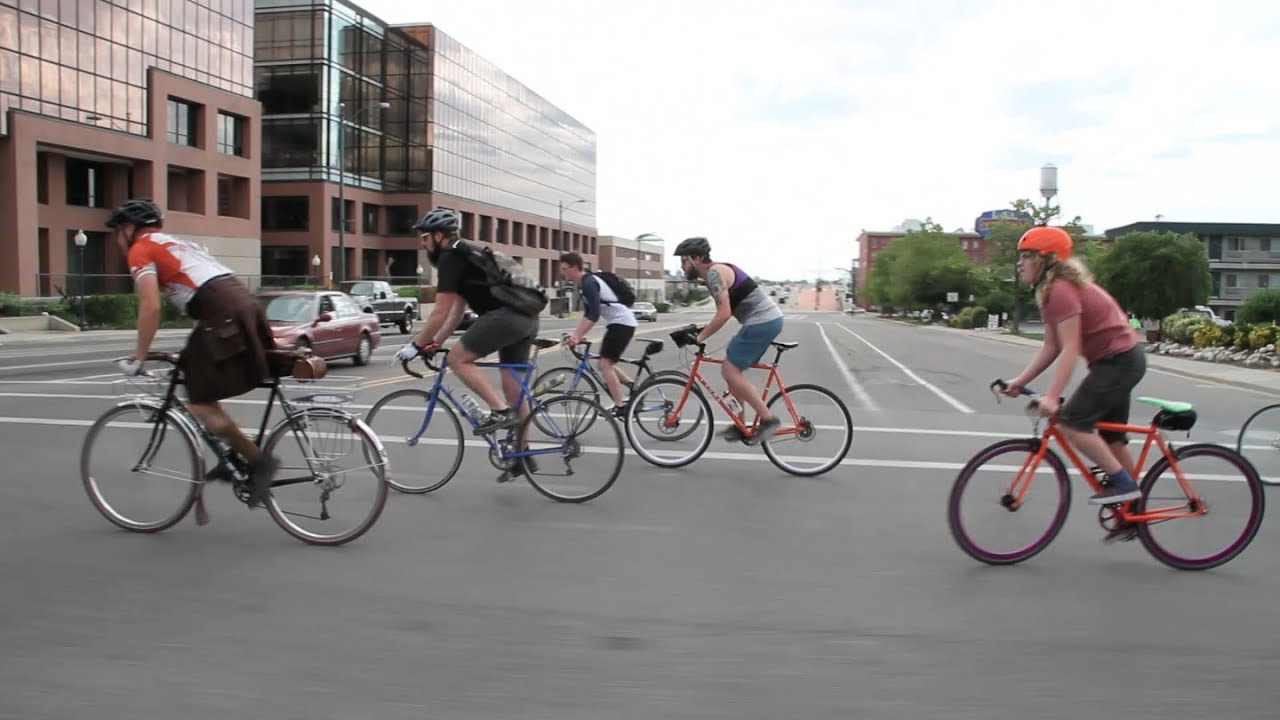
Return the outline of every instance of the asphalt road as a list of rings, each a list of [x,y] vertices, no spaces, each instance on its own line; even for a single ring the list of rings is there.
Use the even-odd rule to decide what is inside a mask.
[[[856,431],[848,460],[826,476],[800,480],[777,471],[757,449],[715,441],[713,454],[679,471],[654,468],[632,454],[620,480],[606,495],[583,505],[554,504],[523,484],[497,485],[494,471],[476,457],[450,485],[429,496],[392,495],[378,526],[354,544],[332,549],[307,547],[281,532],[263,511],[247,511],[222,487],[210,487],[211,524],[198,528],[191,519],[158,536],[117,531],[95,512],[81,488],[76,461],[86,425],[110,404],[111,357],[129,350],[128,337],[0,344],[0,434],[5,461],[0,504],[0,718],[342,718],[547,719],[760,718],[1272,718],[1280,663],[1273,626],[1280,589],[1280,530],[1268,521],[1246,553],[1227,566],[1205,573],[1176,572],[1157,563],[1136,543],[1104,545],[1083,484],[1076,484],[1068,525],[1050,549],[1024,565],[989,569],[957,550],[944,522],[947,494],[958,469],[980,446],[1030,429],[1018,403],[995,404],[986,388],[991,378],[1016,374],[1035,349],[860,316],[789,311],[785,337],[802,343],[782,361],[786,381],[821,383],[841,393],[853,412]],[[1225,441],[1266,395],[1152,371],[1141,391],[1197,403],[1202,415],[1192,439]],[[331,370],[366,376],[368,402],[401,386],[389,357],[402,340],[393,329],[368,368]],[[672,325],[704,316],[665,317],[640,331],[662,338]],[[247,423],[261,408],[250,400],[231,407]],[[548,321],[544,333],[555,336],[573,321]],[[678,366],[679,352],[661,354],[665,366]]]

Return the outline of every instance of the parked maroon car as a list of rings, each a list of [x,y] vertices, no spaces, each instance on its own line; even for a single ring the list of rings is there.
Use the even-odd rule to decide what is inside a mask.
[[[278,347],[282,349],[297,349],[310,348],[313,353],[327,360],[351,357],[355,365],[365,365],[380,342],[381,332],[377,315],[363,311],[353,299],[344,293],[328,291],[282,291],[259,293],[258,298],[272,329]]]

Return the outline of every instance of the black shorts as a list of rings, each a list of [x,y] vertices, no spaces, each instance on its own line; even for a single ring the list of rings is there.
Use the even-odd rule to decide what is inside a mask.
[[[1144,376],[1146,368],[1145,350],[1139,345],[1131,349],[1102,358],[1095,362],[1078,388],[1061,409],[1058,420],[1067,427],[1084,432],[1092,431],[1095,423],[1101,421],[1117,423],[1128,423],[1132,390]],[[1098,433],[1109,443],[1129,441],[1125,433],[1103,430]]]
[[[635,334],[636,327],[622,324],[611,324],[606,327],[606,331],[599,347],[598,353],[599,357],[617,362],[620,358]]]
[[[466,331],[460,340],[461,345],[481,359],[497,351],[500,363],[527,363],[530,359],[532,343],[539,329],[539,320],[537,316],[527,316],[504,307],[480,315]]]

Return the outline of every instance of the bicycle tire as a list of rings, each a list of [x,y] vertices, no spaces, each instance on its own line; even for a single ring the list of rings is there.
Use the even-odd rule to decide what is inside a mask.
[[[1047,530],[1036,541],[1017,551],[1010,553],[998,553],[987,550],[979,546],[965,529],[960,510],[960,500],[978,468],[1000,455],[1009,452],[1031,455],[1037,451],[1041,440],[1021,438],[996,442],[979,451],[964,466],[953,483],[948,502],[948,525],[954,541],[971,558],[989,565],[1010,565],[1028,560],[1043,551],[1058,535],[1065,523],[1070,507],[1071,489],[1066,468],[1061,459],[1052,449],[1046,451],[1043,460],[1047,462],[1054,474],[1059,488],[1059,503]],[[1025,460],[1016,463],[1021,468]]]
[[[1182,570],[1205,570],[1218,567],[1235,558],[1251,544],[1261,526],[1265,510],[1265,489],[1256,471],[1245,457],[1229,448],[1210,443],[1196,443],[1177,448],[1174,452],[1175,460],[1197,456],[1215,456],[1223,459],[1235,466],[1241,472],[1253,498],[1253,503],[1248,522],[1242,534],[1224,550],[1203,560],[1193,560],[1178,556],[1161,546],[1151,532],[1149,522],[1137,523],[1137,534],[1144,547],[1154,558],[1171,567]],[[1159,475],[1170,468],[1169,460],[1162,455],[1144,476],[1140,485],[1142,497],[1134,503],[1135,511],[1143,513],[1147,498]]]
[[[396,479],[398,472],[395,467],[388,465],[387,480],[390,486],[399,492],[409,494],[425,494],[440,489],[454,477],[460,468],[464,457],[466,444],[462,425],[455,411],[442,396],[437,398],[436,404],[432,411],[431,423],[438,422],[438,413],[442,412],[454,429],[456,438],[457,456],[441,480],[433,484],[423,485],[412,485]],[[417,389],[406,389],[391,393],[378,401],[365,416],[365,423],[372,429],[379,411],[394,402],[410,398],[416,398],[413,403],[420,402],[424,410],[430,398],[430,393]],[[434,463],[416,463],[410,468],[406,468],[401,471],[424,470],[428,467],[434,469],[439,466]],[[407,443],[410,433],[415,432],[419,424],[405,427],[408,432],[404,436]],[[384,434],[375,431],[381,439]]]
[[[661,467],[674,468],[686,466],[701,457],[710,446],[714,433],[714,424],[709,420],[713,417],[710,403],[698,386],[690,387],[687,402],[696,402],[699,407],[699,416],[693,423],[693,428],[706,426],[706,433],[696,449],[686,458],[673,460],[660,458],[645,449],[637,443],[634,427],[637,413],[637,400],[655,388],[669,388],[675,398],[684,394],[686,384],[677,380],[664,378],[649,381],[637,390],[628,408],[625,425],[628,442],[636,453],[648,463]],[[644,434],[655,437],[652,433],[642,428]],[[687,432],[674,439],[682,439],[688,436]]]
[[[853,430],[851,414],[843,401],[834,392],[815,384],[800,384],[787,388],[785,393],[780,390],[766,404],[772,410],[774,404],[780,400],[785,401],[786,397],[797,392],[808,391],[824,395],[835,402],[836,406],[841,410],[846,432],[845,439],[839,453],[830,461],[816,468],[808,470],[800,470],[787,465],[771,446],[771,442],[765,442],[762,446],[767,456],[776,467],[795,476],[812,477],[825,473],[837,466],[845,459],[851,446]],[[780,417],[785,413],[774,412]]]
[[[538,473],[524,473],[525,479],[533,488],[546,497],[564,503],[581,503],[597,498],[613,486],[620,474],[625,458],[625,449],[622,432],[619,428],[617,420],[611,416],[597,403],[591,401],[583,396],[563,394],[558,394],[540,403],[538,409],[525,418],[516,437],[526,437],[527,426],[534,422],[534,416],[557,404],[566,402],[585,403],[592,405],[593,418],[586,427],[594,426],[595,421],[602,421],[612,428],[617,445],[616,462],[610,475],[602,486],[588,494],[579,496],[570,496],[557,493],[538,483],[533,476]],[[584,427],[573,434],[579,434],[588,428]],[[572,439],[561,437],[562,442]]]
[[[111,523],[125,530],[142,533],[157,533],[172,527],[182,520],[193,507],[204,480],[204,456],[196,450],[199,446],[192,430],[184,419],[170,411],[163,411],[163,423],[177,431],[171,433],[166,430],[162,436],[161,443],[171,435],[181,438],[191,462],[192,472],[187,493],[173,513],[161,520],[148,523],[131,520],[116,510],[106,498],[97,483],[89,466],[95,441],[108,422],[116,416],[141,410],[153,414],[162,412],[161,404],[150,401],[127,401],[119,404],[101,415],[90,428],[82,445],[80,464],[82,484],[95,508]]]
[[[557,374],[565,374],[567,384],[558,386],[550,391],[549,397],[564,395],[580,396],[591,400],[599,406],[602,393],[600,385],[596,381],[589,370],[583,370],[580,376],[575,377],[578,372],[578,366],[559,366],[538,374],[528,386],[531,390]],[[538,424],[536,429],[547,435],[553,435],[555,429]],[[535,411],[529,417],[539,417]],[[594,415],[589,422],[594,422]]]
[[[1252,425],[1259,417],[1268,412],[1273,410],[1280,409],[1280,404],[1272,404],[1263,407],[1251,414],[1242,426],[1237,438],[1235,450],[1247,459],[1256,467],[1258,466],[1249,458],[1249,454],[1245,452],[1244,440]],[[1273,486],[1280,485],[1280,473],[1271,478],[1264,476],[1260,473],[1259,478],[1262,483]],[[1280,453],[1280,448],[1274,452]]]
[[[636,383],[627,404],[628,415],[633,405],[632,398],[636,397],[647,384],[655,380],[669,379],[678,381],[682,387],[688,384],[689,376],[686,372],[675,370],[664,370],[656,372],[651,372],[643,380]],[[673,435],[664,435],[656,434],[648,426],[642,425],[641,430],[655,440],[670,442],[682,440],[695,430],[703,419],[701,415],[689,425],[689,431]]]
[[[264,442],[262,453],[272,453],[280,440],[288,435],[297,437],[296,423],[299,419],[320,418],[342,422],[360,439],[365,457],[371,464],[378,479],[373,508],[362,522],[347,532],[332,536],[322,536],[308,531],[292,522],[278,504],[273,493],[268,494],[266,504],[269,512],[278,525],[291,536],[308,544],[326,546],[336,546],[345,544],[359,538],[375,525],[385,507],[389,485],[387,481],[385,453],[378,439],[360,418],[337,408],[321,407],[309,407],[293,413],[275,425]]]

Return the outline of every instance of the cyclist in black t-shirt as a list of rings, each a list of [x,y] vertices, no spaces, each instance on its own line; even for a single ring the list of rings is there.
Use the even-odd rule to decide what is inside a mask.
[[[479,316],[449,353],[448,366],[463,383],[487,403],[491,411],[476,429],[474,434],[481,435],[516,425],[528,412],[527,401],[518,412],[511,406],[519,400],[521,390],[516,378],[507,369],[500,372],[505,399],[497,393],[475,362],[497,351],[502,363],[529,362],[532,344],[539,329],[538,317],[519,313],[498,302],[489,288],[483,270],[471,262],[461,249],[455,247],[459,239],[460,224],[458,216],[452,209],[438,208],[427,213],[413,228],[420,233],[429,260],[437,270],[437,293],[433,310],[419,333],[395,355],[398,360],[411,360],[421,353],[436,349],[456,330],[468,305]]]

